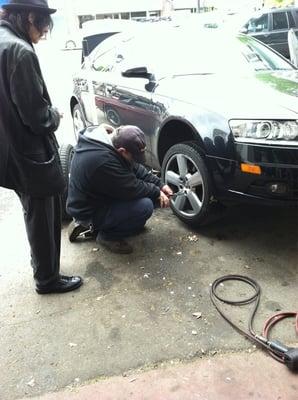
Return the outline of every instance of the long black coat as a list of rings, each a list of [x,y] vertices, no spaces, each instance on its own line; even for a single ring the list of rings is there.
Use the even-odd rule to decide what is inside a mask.
[[[64,181],[58,153],[58,145],[53,132],[59,127],[60,117],[58,111],[52,107],[49,95],[43,79],[38,59],[32,45],[23,37],[7,21],[0,21],[0,186],[16,190],[29,195],[41,197],[61,193],[64,188]]]

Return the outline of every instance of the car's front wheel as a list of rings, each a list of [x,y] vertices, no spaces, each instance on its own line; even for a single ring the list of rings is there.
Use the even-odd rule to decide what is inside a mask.
[[[79,105],[77,104],[76,104],[73,109],[72,115],[73,117],[73,124],[74,132],[76,140],[78,139],[79,134],[86,126],[86,124],[82,113]]]
[[[212,189],[211,180],[203,158],[199,153],[199,149],[196,143],[188,142],[187,143],[177,144],[171,147],[165,155],[162,165],[162,178],[164,182],[172,188],[174,194],[171,200],[171,207],[175,215],[186,224],[193,226],[198,226],[207,222],[212,210],[211,200],[212,196]]]

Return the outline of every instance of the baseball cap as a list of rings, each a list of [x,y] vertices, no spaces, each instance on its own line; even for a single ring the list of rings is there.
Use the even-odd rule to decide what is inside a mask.
[[[117,149],[121,147],[125,148],[129,152],[130,152],[132,156],[134,161],[138,163],[145,164],[145,149],[146,145],[145,136],[142,130],[136,126],[128,125],[124,126],[117,128],[115,133],[112,139],[114,147]]]

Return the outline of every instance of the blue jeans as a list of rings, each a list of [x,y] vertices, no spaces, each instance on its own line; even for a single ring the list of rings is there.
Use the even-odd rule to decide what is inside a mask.
[[[138,199],[129,201],[115,202],[111,204],[108,211],[103,220],[101,217],[99,222],[95,216],[92,221],[93,229],[99,232],[98,237],[107,240],[116,240],[136,234],[142,230],[148,220],[152,215],[154,208],[152,200],[147,198]]]

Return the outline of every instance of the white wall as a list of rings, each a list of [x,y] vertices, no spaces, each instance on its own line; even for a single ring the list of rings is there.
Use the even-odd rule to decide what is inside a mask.
[[[197,8],[198,4],[198,1],[196,0],[173,0],[173,5],[174,9]]]
[[[214,0],[214,4],[216,8],[223,10],[232,10],[239,11],[250,10],[261,8],[262,2],[262,0]]]
[[[73,0],[73,7],[77,15],[96,14],[105,14],[127,12],[134,12],[150,10],[161,10],[163,2],[162,0],[99,0]]]

